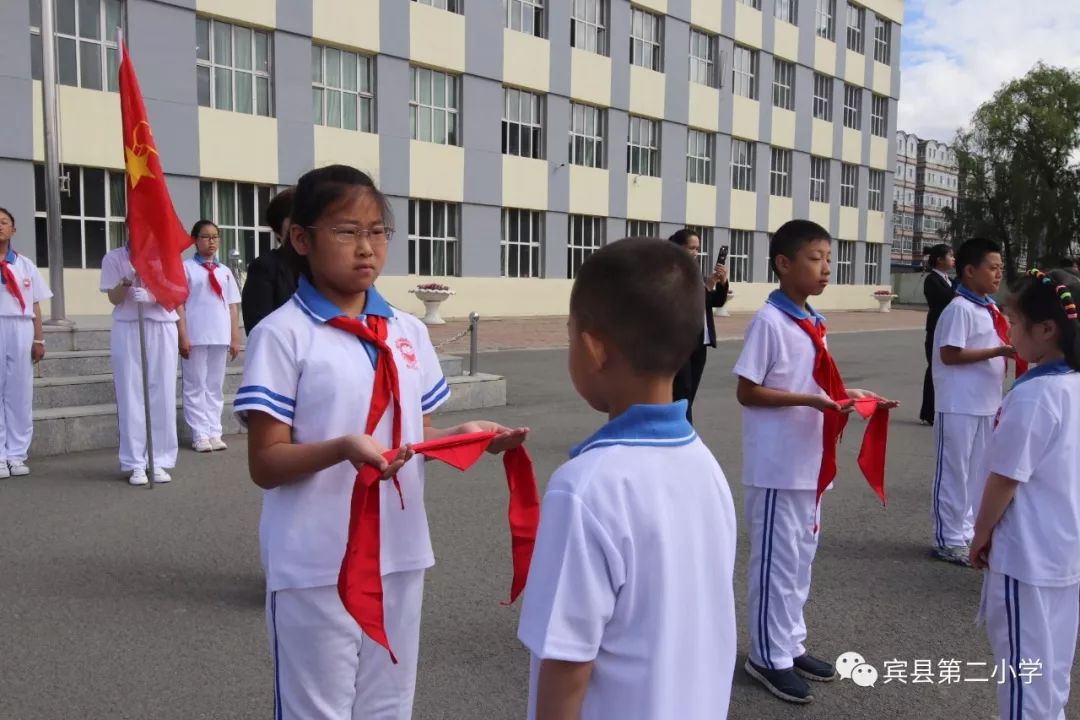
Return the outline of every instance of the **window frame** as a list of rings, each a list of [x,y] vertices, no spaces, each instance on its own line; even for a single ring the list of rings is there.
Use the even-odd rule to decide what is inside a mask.
[[[815,11],[815,35],[826,40],[835,42],[835,27],[836,5],[835,0],[816,0]]]
[[[833,121],[834,78],[822,73],[814,72],[813,102],[812,113],[813,118],[829,122]],[[822,90],[826,91],[824,95],[820,94]]]
[[[443,10],[457,14],[463,14],[464,10],[463,5],[465,0],[412,0],[419,4],[426,5],[438,9]]]
[[[127,179],[124,172],[112,169],[87,166],[65,165],[64,170],[70,175],[75,175],[67,188],[78,187],[78,213],[66,212],[64,206],[71,202],[71,193],[61,200],[60,230],[62,251],[62,264],[64,269],[101,269],[101,259],[95,263],[88,260],[88,236],[87,227],[88,223],[100,225],[104,231],[104,249],[100,257],[123,245],[127,238],[126,217],[126,189]],[[34,213],[34,241],[38,259],[37,266],[43,269],[48,267],[48,230],[46,200],[44,191],[46,180],[44,165],[35,161],[33,165],[35,198]],[[101,173],[102,183],[101,191],[103,211],[101,215],[87,215],[87,171]],[[79,230],[79,264],[70,263],[68,241],[64,231],[77,222]]]
[[[708,131],[700,130],[690,127],[687,131],[687,170],[686,179],[688,183],[711,185],[715,184],[715,140],[716,134]]]
[[[758,100],[759,51],[748,46],[736,44],[733,51],[732,74],[732,91],[734,95],[754,100]],[[741,67],[748,63],[750,67]],[[741,61],[740,57],[746,59]]]
[[[862,110],[863,100],[863,88],[846,82],[844,85],[843,114],[842,123],[845,128],[861,131]],[[854,105],[851,104],[853,97],[855,101]]]
[[[690,31],[689,76],[689,81],[714,88],[719,88],[719,65],[717,61],[718,55],[718,36],[692,27]],[[703,47],[705,51],[704,56],[700,53]]]
[[[515,87],[503,85],[503,110],[501,124],[501,144],[502,154],[533,159],[544,159],[546,152],[544,140],[545,98],[541,94]],[[511,150],[511,140],[516,133],[518,151]],[[516,101],[518,118],[514,120],[512,108]],[[531,151],[524,152],[526,137]],[[525,119],[526,110],[531,117]]]
[[[754,235],[754,231],[731,229],[729,233],[729,253],[727,261],[730,282],[752,282],[752,266]]]
[[[410,127],[410,137],[414,140],[441,145],[461,147],[463,143],[461,128],[461,76],[456,74],[419,65],[410,65],[410,85],[411,91],[409,103]],[[439,77],[443,78],[443,105],[436,105],[436,82]],[[443,116],[442,141],[436,139],[438,115]],[[424,77],[428,82],[428,102],[423,102],[423,89]],[[429,137],[425,140],[422,125],[426,125]],[[425,109],[428,116],[428,123],[423,122]]]
[[[871,96],[871,135],[884,138],[888,137],[888,113],[889,97],[872,93]],[[878,109],[882,110],[879,115]]]
[[[711,227],[688,225],[687,228],[697,235],[700,241],[699,251],[697,257],[699,268],[703,276],[711,275],[714,265],[714,254],[713,250],[714,246],[715,238],[714,228]]]
[[[196,99],[199,106],[262,117],[275,117],[274,92],[273,38],[271,33],[250,26],[203,15],[196,15]],[[238,67],[237,58],[237,36],[245,32],[250,38],[251,68]],[[228,28],[229,38],[229,60],[221,61],[218,57],[218,28]],[[240,75],[248,75],[251,79],[250,109],[240,109],[243,96],[240,87]],[[219,78],[223,73],[228,73],[229,102],[227,107],[221,104]],[[205,57],[201,57],[200,31],[204,24],[207,29],[207,45]],[[260,38],[265,40],[265,69],[258,69]],[[205,74],[209,102],[205,102],[200,88],[200,74]],[[260,88],[265,88],[265,98],[260,98]],[[265,99],[265,109],[261,103]]]
[[[607,57],[610,53],[608,33],[609,7],[608,0],[581,0],[580,6],[585,16],[578,16],[579,3],[575,2],[571,9],[571,27],[570,46]]]
[[[731,137],[731,186],[733,190],[739,190],[749,192],[756,192],[756,142],[739,138]]]
[[[239,251],[242,263],[245,266],[261,255],[264,249],[268,252],[273,248],[275,235],[273,229],[264,224],[266,206],[277,191],[274,185],[214,179],[200,178],[199,187],[199,200],[200,216],[210,220],[218,226],[221,235],[219,257],[230,257],[233,249]],[[243,223],[243,194],[249,190],[251,194],[252,223]],[[222,216],[225,211],[222,203],[223,193],[227,186],[231,188],[231,199],[232,219]],[[251,252],[249,257],[246,233],[250,233]],[[210,191],[208,207],[207,202],[206,190]]]
[[[98,7],[97,37],[81,34],[83,30],[81,20],[82,8],[81,3],[72,1],[74,32],[65,32],[59,29],[60,24],[59,11],[54,22],[54,38],[56,46],[56,68],[58,84],[106,92],[119,92],[118,72],[120,61],[119,38],[118,30],[124,32],[125,13],[123,0],[99,0]],[[43,80],[43,67],[41,29],[41,0],[30,0],[31,77],[35,80]],[[84,46],[98,45],[97,55],[98,83],[84,82]],[[74,83],[67,78],[63,66],[65,58],[74,61]],[[63,50],[65,43],[71,43],[72,51],[69,57]],[[110,24],[110,16],[117,21],[116,25]]]
[[[323,44],[312,42],[312,74],[313,110],[316,114],[313,123],[317,125],[376,134],[375,83],[375,56]],[[356,91],[344,87],[345,68],[348,56],[352,56],[356,66]],[[337,53],[339,82],[337,86],[329,84],[329,74],[327,70],[330,54],[329,50]],[[345,101],[347,96],[352,96],[355,104],[355,128],[345,127]],[[328,122],[330,112],[330,97],[332,93],[339,95],[338,110],[340,124],[335,125]],[[319,78],[314,77],[315,63],[315,53],[319,53]],[[315,111],[316,101],[320,107]],[[363,89],[365,82],[368,90]]]
[[[858,188],[860,172],[860,165],[849,163],[841,163],[841,182],[840,203],[841,207],[858,207]]]
[[[567,219],[568,224],[567,237],[567,279],[574,279],[581,266],[588,257],[606,245],[607,218],[600,216],[595,216],[579,214],[568,214]],[[590,243],[586,244],[586,227],[590,230],[588,239]],[[580,229],[580,233],[575,234],[575,229]]]
[[[863,280],[865,285],[879,285],[881,282],[881,270],[882,244],[878,243],[865,242],[865,255]]]
[[[837,240],[837,255],[835,264],[836,270],[835,274],[837,285],[851,285],[855,284],[855,276],[854,272],[855,260],[855,249],[856,243],[852,241]]]
[[[829,203],[831,163],[831,158],[810,155],[810,185],[809,189],[811,202]],[[824,169],[824,173],[817,175],[816,170]]]
[[[545,0],[504,0],[505,12],[505,28],[540,38],[547,38],[547,9],[545,5]],[[526,17],[531,17],[531,29],[526,29]],[[518,27],[513,26],[516,17]]]
[[[659,223],[655,221],[628,218],[626,221],[626,237],[630,238],[635,237],[659,238]]]
[[[892,25],[891,21],[875,13],[874,16],[874,60],[885,65],[891,65],[891,31]]]
[[[658,121],[643,116],[629,115],[628,120],[627,153],[627,170],[628,174],[656,177],[660,177],[660,126]]]
[[[663,17],[631,5],[630,57],[630,65],[635,65],[658,72],[663,72],[663,46],[664,24]]]
[[[408,274],[423,277],[461,277],[461,204],[452,202],[410,197],[408,207]],[[424,210],[429,212],[428,223],[429,233],[425,235],[421,234],[423,226],[422,217]],[[436,272],[436,246],[442,246],[441,268],[442,272]],[[438,224],[437,213],[442,215],[442,234],[435,234]],[[423,272],[425,243],[429,254],[427,261],[427,272]]]
[[[796,71],[795,63],[773,56],[774,67],[772,88],[773,92],[773,106],[790,111],[795,111],[795,93]]]
[[[860,54],[865,54],[865,22],[866,8],[849,1],[847,3],[846,28],[847,48]],[[852,24],[853,15],[856,22]]]
[[[756,10],[761,10],[761,0],[736,0],[741,4],[749,7]]]
[[[793,154],[791,150],[782,148],[772,147],[770,155],[770,195],[780,197],[792,197],[792,172]]]
[[[885,172],[880,170],[871,169],[868,170],[868,210],[879,212],[884,212],[884,204]]]
[[[774,17],[780,20],[798,26],[798,0],[774,0]]]
[[[544,278],[544,253],[546,212],[539,210],[516,208],[501,208],[500,267],[501,277],[528,278]],[[517,273],[510,273],[511,247],[517,248]],[[527,269],[525,273],[521,273],[523,254],[527,250]],[[523,240],[521,230],[526,230],[526,236]]]
[[[569,144],[568,163],[581,166],[602,169],[607,168],[607,110],[593,105],[570,102]],[[582,130],[576,129],[578,108],[582,109],[581,113],[583,124]],[[595,129],[593,136],[588,134],[589,115],[593,116],[593,125]],[[585,157],[589,156],[590,149],[595,160],[591,162],[584,162]],[[581,139],[580,150],[576,149],[578,144],[577,139]]]

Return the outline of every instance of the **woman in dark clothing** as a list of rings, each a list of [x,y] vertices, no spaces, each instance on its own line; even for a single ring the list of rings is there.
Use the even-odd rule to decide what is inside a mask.
[[[241,309],[246,333],[250,335],[253,328],[265,317],[289,300],[297,289],[297,275],[290,257],[295,253],[290,244],[286,242],[289,219],[292,209],[294,189],[288,188],[274,197],[266,207],[266,222],[275,234],[278,244],[273,250],[256,258],[248,267],[246,279],[242,291]]]
[[[938,244],[926,250],[927,275],[924,281],[924,294],[929,308],[926,320],[925,353],[928,364],[924,379],[923,396],[920,418],[925,424],[933,425],[935,414],[935,404],[931,356],[937,323],[943,311],[955,296],[954,286],[947,273],[955,267],[955,260],[951,246],[946,244]]]
[[[706,311],[701,335],[693,353],[673,379],[673,395],[675,400],[687,399],[687,419],[692,423],[692,406],[702,377],[706,359],[706,347],[716,347],[716,334],[713,314],[712,310],[723,306],[726,302],[729,288],[726,267],[718,262],[713,271],[704,281],[704,289],[706,301]],[[699,236],[690,229],[683,229],[672,235],[669,240],[681,246],[696,260],[700,253],[701,242]]]

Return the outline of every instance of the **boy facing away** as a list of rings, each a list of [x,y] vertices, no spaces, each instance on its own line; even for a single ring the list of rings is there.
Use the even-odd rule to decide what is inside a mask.
[[[824,291],[830,279],[831,239],[825,228],[806,220],[792,220],[780,227],[770,243],[770,261],[781,282],[749,324],[742,353],[733,371],[738,378],[737,399],[743,407],[743,482],[746,487],[745,511],[752,543],[748,572],[751,649],[744,669],[776,697],[792,703],[810,703],[814,698],[806,679],[827,683],[837,677],[833,665],[810,654],[804,644],[807,634],[803,611],[810,590],[811,568],[819,540],[817,491],[822,470],[826,413],[835,413],[828,424],[834,428],[853,407],[850,400],[873,396],[883,408],[897,406],[865,390],[846,389],[848,400],[831,400],[815,377],[819,341],[825,354],[824,319],[806,301]]]
[[[711,720],[727,716],[736,649],[733,585],[736,532],[732,498],[723,472],[686,419],[686,401],[672,403],[672,379],[699,340],[704,303],[699,270],[685,252],[670,242],[630,238],[611,244],[591,256],[580,268],[570,299],[569,372],[576,390],[595,410],[609,414],[609,422],[571,452],[571,459],[557,470],[548,484],[520,622],[519,637],[531,652],[529,718],[541,720],[583,719]]]

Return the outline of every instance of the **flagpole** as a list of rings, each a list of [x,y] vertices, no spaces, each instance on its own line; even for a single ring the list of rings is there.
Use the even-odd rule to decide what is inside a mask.
[[[60,200],[59,195],[60,187],[59,144],[57,121],[56,59],[53,8],[52,0],[41,2],[42,78],[45,193],[46,214],[47,254],[50,288],[53,294],[50,303],[50,318],[47,322],[54,325],[73,325],[66,317],[64,282],[64,268]]]
[[[146,347],[144,325],[144,303],[138,301],[138,331],[140,352],[145,426],[146,432],[146,443],[149,481],[146,486],[151,489],[155,483],[154,479],[155,465],[152,432],[152,417],[149,393],[148,361]],[[137,278],[139,287],[142,287],[141,279]],[[175,412],[175,407],[171,410]]]

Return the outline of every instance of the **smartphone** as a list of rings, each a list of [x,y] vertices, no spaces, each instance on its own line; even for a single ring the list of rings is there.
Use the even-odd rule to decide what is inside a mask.
[[[716,261],[716,265],[725,265],[728,257],[729,249],[727,246],[721,246],[718,251]]]

